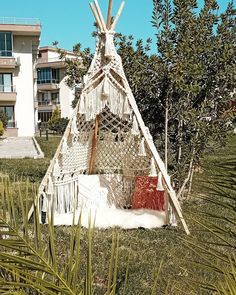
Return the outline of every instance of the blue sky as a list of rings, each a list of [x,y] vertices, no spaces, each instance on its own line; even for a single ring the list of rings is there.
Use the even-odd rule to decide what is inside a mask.
[[[93,28],[94,19],[89,7],[89,0],[37,0],[19,0],[3,1],[1,0],[0,11],[0,16],[10,16],[30,18],[39,18],[42,25],[41,46],[52,45],[52,42],[56,40],[59,42],[59,46],[66,49],[72,49],[73,45],[79,42],[82,43],[83,47],[91,47],[94,51],[94,47],[95,42],[91,35]],[[118,23],[116,31],[128,35],[133,34],[136,39],[140,38],[145,39],[149,37],[154,38],[155,31],[150,24],[152,12],[152,0],[126,0],[125,8]],[[108,0],[99,0],[104,15],[106,15]],[[225,10],[228,0],[218,0],[220,11]],[[116,13],[122,0],[113,0],[114,3],[113,14]],[[199,0],[200,6],[204,0]],[[155,50],[155,45],[153,45],[153,50]]]

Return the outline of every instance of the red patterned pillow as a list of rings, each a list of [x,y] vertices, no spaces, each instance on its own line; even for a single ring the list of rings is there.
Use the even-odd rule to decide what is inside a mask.
[[[157,181],[158,181],[157,177],[147,176],[137,176],[135,180],[135,187],[134,194],[132,200],[132,209],[140,209],[142,208],[155,210],[160,211],[165,211],[165,204],[164,191],[158,191],[157,188]]]

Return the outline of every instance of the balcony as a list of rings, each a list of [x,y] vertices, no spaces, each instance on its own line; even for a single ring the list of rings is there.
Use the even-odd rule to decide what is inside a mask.
[[[16,102],[16,94],[17,96],[15,86],[11,85],[0,85],[0,101],[9,102]]]
[[[16,61],[14,57],[8,58],[10,57],[1,57],[0,55],[0,68],[13,69],[16,67]]]
[[[11,32],[15,35],[20,35],[24,34],[25,35],[36,36],[40,36],[41,29],[41,25],[39,20],[38,19],[28,18],[5,17],[0,17],[0,31],[7,31]]]
[[[37,65],[37,69],[50,67],[51,68],[65,68],[66,66],[66,65],[65,61],[59,59],[59,57],[48,58],[46,57],[44,58],[39,58],[38,61]]]
[[[59,81],[58,79],[54,79],[48,80],[49,79],[45,80],[38,80],[37,82],[37,86],[38,90],[45,91],[55,90],[59,89]]]
[[[38,103],[38,110],[41,111],[53,111],[56,107],[60,106],[60,103],[59,98],[58,100],[48,101],[43,101],[39,100]]]

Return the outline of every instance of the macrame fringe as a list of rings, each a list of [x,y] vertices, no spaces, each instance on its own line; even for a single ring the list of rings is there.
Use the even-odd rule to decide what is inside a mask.
[[[160,171],[158,174],[157,191],[164,191],[164,189],[162,181],[162,174]]]
[[[146,156],[145,143],[145,138],[143,137],[141,141],[139,146],[139,150],[138,155],[141,156]]]
[[[43,192],[42,195],[43,199],[42,197],[42,202],[41,211],[43,212],[47,212],[48,206],[48,202],[47,197],[45,192]]]
[[[168,205],[168,210],[169,218],[169,222],[171,225],[172,226],[177,226],[177,222],[175,214],[173,209],[171,205],[169,203]]]
[[[68,139],[64,138],[62,143],[61,154],[64,155],[68,152],[68,149],[67,140]]]
[[[109,80],[106,74],[103,82],[102,93],[102,99],[107,99],[109,95]]]
[[[88,75],[84,75],[83,78],[83,83],[86,84],[88,80]]]
[[[154,158],[151,158],[150,172],[149,176],[155,176],[153,177],[157,176],[157,170],[156,172],[155,162]]]
[[[140,135],[140,133],[138,124],[135,114],[133,118],[133,123],[131,131],[132,135]]]
[[[55,161],[55,163],[53,169],[53,177],[57,178],[58,177],[60,176],[60,168],[59,163],[57,158]]]
[[[76,118],[76,116],[74,116],[72,120],[71,127],[71,133],[70,131],[71,134],[76,135],[78,132]]]
[[[54,187],[51,175],[50,174],[48,178],[47,191],[48,196],[49,195],[53,195],[54,191]]]
[[[70,213],[74,213],[74,209],[77,209],[79,204],[78,201],[78,179],[70,181],[71,182],[61,184],[56,186],[56,190],[55,207],[55,211],[60,214]]]
[[[124,105],[123,113],[124,115],[128,115],[132,112],[131,111],[129,103],[128,98],[129,97],[125,96]]]
[[[81,95],[80,100],[79,108],[78,112],[81,114],[85,114],[86,113],[85,100],[85,96],[83,95]]]

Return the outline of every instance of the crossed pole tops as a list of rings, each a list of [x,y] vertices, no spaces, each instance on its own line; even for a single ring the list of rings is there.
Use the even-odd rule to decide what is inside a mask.
[[[122,2],[116,16],[115,17],[113,22],[111,21],[112,19],[112,8],[113,0],[109,0],[109,4],[108,9],[107,19],[106,24],[104,19],[99,5],[98,0],[94,0],[94,5],[91,1],[90,6],[93,13],[98,26],[99,31],[102,33],[112,32],[114,31],[120,16],[123,10],[125,3],[125,1]]]

